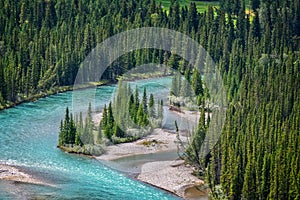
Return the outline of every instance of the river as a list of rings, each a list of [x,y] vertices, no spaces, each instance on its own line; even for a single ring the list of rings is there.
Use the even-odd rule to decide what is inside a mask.
[[[72,107],[72,92],[67,92],[40,99],[36,102],[24,103],[14,108],[0,111],[0,163],[5,163],[15,165],[32,174],[40,179],[52,184],[54,187],[4,181],[0,181],[0,199],[176,199],[178,198],[168,193],[130,178],[126,175],[112,169],[98,161],[84,156],[66,154],[57,148],[58,135],[60,120],[64,117],[65,107]],[[171,84],[171,78],[163,78],[159,79],[142,80],[137,82],[140,88],[147,87],[148,93],[160,91],[160,95],[166,97],[168,90],[166,86]],[[95,109],[101,109],[111,98],[116,86],[115,85],[97,87]],[[80,91],[84,95],[89,92],[89,89]],[[82,106],[87,109],[87,104]]]

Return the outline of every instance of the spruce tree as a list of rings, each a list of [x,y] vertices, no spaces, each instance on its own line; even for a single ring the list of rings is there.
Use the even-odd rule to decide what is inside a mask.
[[[152,93],[150,94],[149,103],[149,116],[151,117],[155,117],[155,112],[154,101],[154,97]]]
[[[114,122],[115,122],[112,109],[112,103],[110,102],[108,107],[108,111],[107,118],[108,116],[107,125],[108,127],[113,128]]]
[[[137,121],[139,126],[144,126],[144,116],[145,114],[144,113],[143,106],[144,105],[140,104],[137,112]]]
[[[191,81],[191,85],[196,96],[203,96],[204,92],[203,86],[202,79],[199,72],[195,69],[193,72],[192,78]]]
[[[105,103],[102,115],[102,120],[101,118],[100,126],[101,128],[105,128],[107,124],[108,120],[108,115],[106,105]]]
[[[61,120],[60,125],[59,137],[59,141],[58,146],[61,146],[66,142],[63,140],[64,136],[63,138],[64,132],[63,120]]]
[[[147,97],[146,87],[145,89],[144,87],[142,102],[143,106],[143,110],[146,115],[148,112]]]

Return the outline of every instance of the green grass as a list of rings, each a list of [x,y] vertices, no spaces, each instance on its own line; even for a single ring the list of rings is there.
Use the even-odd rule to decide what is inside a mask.
[[[195,2],[198,12],[203,13],[205,11],[207,11],[209,5],[215,7],[219,7],[219,2],[217,1],[210,2],[208,1],[201,1],[183,0],[178,0],[179,3],[181,7],[184,6],[189,6],[191,2]],[[163,6],[163,9],[168,11],[171,3],[170,4],[170,0],[156,0],[157,3],[161,2]],[[249,12],[251,13],[254,11],[250,10],[249,0],[245,0],[246,11],[247,15]],[[250,20],[251,22],[253,18],[253,14],[251,14],[250,16]]]
[[[179,3],[181,7],[184,6],[190,7],[189,6],[191,2],[195,2],[198,12],[202,13],[207,10],[209,5],[218,7],[219,6],[219,2],[217,1],[210,2],[206,1],[200,1],[184,0],[178,0]],[[163,6],[163,9],[168,11],[170,6],[170,0],[156,0],[157,3],[161,2]]]

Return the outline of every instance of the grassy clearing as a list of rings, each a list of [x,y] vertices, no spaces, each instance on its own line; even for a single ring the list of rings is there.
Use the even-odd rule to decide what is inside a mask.
[[[189,6],[191,2],[195,2],[198,12],[202,13],[208,9],[208,6],[219,7],[219,2],[217,1],[210,2],[208,1],[201,1],[183,0],[178,0],[179,3],[181,7],[184,6]],[[252,11],[250,8],[250,2],[249,0],[245,0],[245,8],[246,8],[245,12],[250,15],[250,23],[252,22],[254,15],[253,9]],[[163,6],[163,9],[168,11],[171,3],[170,4],[170,0],[156,0],[157,3],[161,2]]]
[[[195,2],[198,12],[202,13],[207,10],[209,5],[219,7],[219,2],[217,1],[210,2],[208,1],[200,1],[184,0],[178,0],[180,6],[189,6],[191,2]],[[161,2],[164,10],[169,10],[170,4],[170,0],[156,0],[157,3]]]

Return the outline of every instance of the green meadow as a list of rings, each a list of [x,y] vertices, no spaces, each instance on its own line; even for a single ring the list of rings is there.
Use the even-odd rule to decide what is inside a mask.
[[[208,9],[208,6],[219,7],[219,1],[201,1],[183,0],[178,0],[180,6],[186,6],[188,7],[191,2],[195,2],[196,4],[197,10],[201,13],[202,13]],[[163,7],[163,9],[168,11],[170,6],[171,2],[170,0],[156,0],[157,3],[161,2]],[[254,12],[248,8],[250,8],[250,2],[249,0],[245,0],[246,13],[248,14]],[[251,14],[250,17],[250,21],[252,21],[253,15],[254,14]]]
[[[187,6],[187,7],[189,6],[191,2],[195,2],[196,4],[197,9],[199,12],[203,12],[206,11],[209,5],[213,6],[217,6],[217,7],[219,6],[219,2],[217,1],[211,1],[213,2],[207,1],[200,1],[184,0],[178,0],[178,1],[181,7],[182,6]],[[161,2],[164,10],[168,10],[170,6],[170,0],[157,0],[157,3]]]

